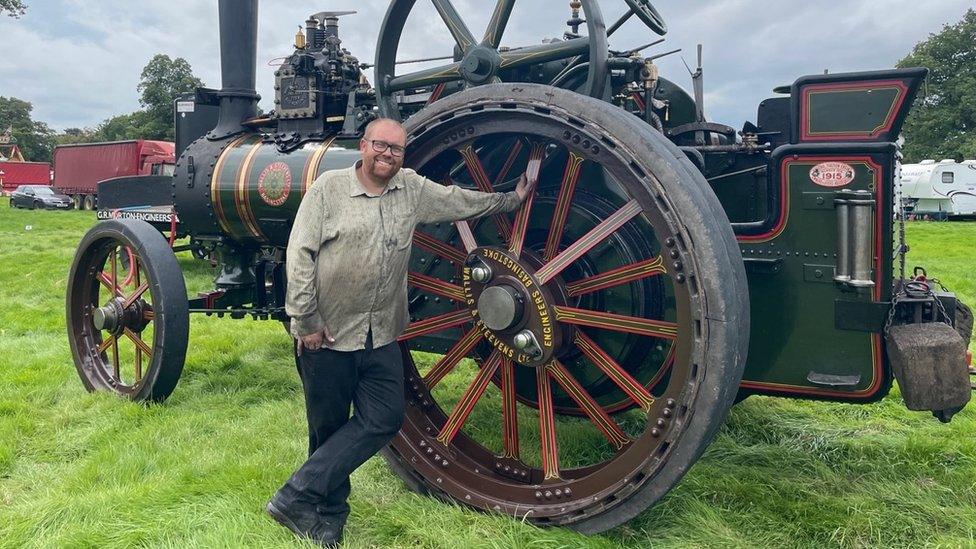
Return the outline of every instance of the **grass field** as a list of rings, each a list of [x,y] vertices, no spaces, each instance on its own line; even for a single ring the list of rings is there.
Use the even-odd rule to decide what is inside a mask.
[[[74,248],[93,218],[92,213],[9,210],[0,208],[0,547],[291,547],[302,545],[263,513],[264,502],[303,460],[306,447],[303,403],[287,337],[277,323],[195,317],[192,322],[187,365],[177,390],[164,405],[146,406],[84,391],[73,367],[64,327],[64,289]],[[629,524],[599,536],[585,537],[563,529],[541,529],[510,519],[447,505],[410,493],[377,457],[356,472],[345,547],[666,547],[976,546],[976,404],[944,426],[927,414],[906,411],[895,391],[880,403],[859,406],[751,397],[733,409],[730,419],[701,460],[669,496]],[[976,303],[976,223],[910,224],[911,264],[922,264],[969,303]],[[209,276],[201,262],[182,257],[191,290],[206,288]]]

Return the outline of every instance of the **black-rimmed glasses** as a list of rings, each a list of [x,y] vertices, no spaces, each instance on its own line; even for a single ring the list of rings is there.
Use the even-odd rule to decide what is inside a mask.
[[[401,146],[391,144],[381,140],[369,140],[374,151],[380,153],[386,152],[389,148],[391,154],[396,157],[402,157],[405,152],[405,148]]]

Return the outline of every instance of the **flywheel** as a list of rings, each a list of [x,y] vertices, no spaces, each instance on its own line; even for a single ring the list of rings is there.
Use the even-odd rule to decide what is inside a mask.
[[[585,532],[603,531],[632,518],[667,493],[697,459],[721,425],[735,397],[744,366],[749,334],[748,292],[742,260],[727,217],[706,182],[676,147],[635,117],[598,100],[556,88],[530,84],[492,84],[466,90],[432,104],[408,120],[409,146],[404,165],[435,181],[488,191],[511,191],[521,173],[539,171],[539,187],[517,212],[482,219],[420,226],[415,233],[408,280],[411,323],[401,337],[408,407],[404,426],[385,453],[394,470],[415,490],[483,510],[516,516],[541,525],[563,525]]]

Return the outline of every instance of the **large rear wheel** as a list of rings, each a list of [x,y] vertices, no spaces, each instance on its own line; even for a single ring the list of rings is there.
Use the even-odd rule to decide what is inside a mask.
[[[403,428],[385,453],[394,470],[414,489],[477,508],[522,517],[534,523],[564,525],[585,532],[600,532],[632,518],[664,495],[695,462],[722,423],[736,394],[746,355],[749,323],[745,272],[728,220],[703,178],[670,142],[632,116],[600,101],[547,86],[498,84],[471,89],[439,101],[407,121],[410,140],[405,165],[436,181],[485,190],[511,190],[521,172],[539,170],[539,189],[515,214],[417,228],[409,276],[411,324],[401,337],[408,407]]]

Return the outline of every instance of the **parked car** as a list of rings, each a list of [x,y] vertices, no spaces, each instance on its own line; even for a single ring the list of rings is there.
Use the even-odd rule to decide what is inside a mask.
[[[74,206],[71,198],[67,195],[56,193],[51,187],[44,185],[21,185],[14,190],[10,197],[10,207],[25,207],[31,209],[70,209]]]

